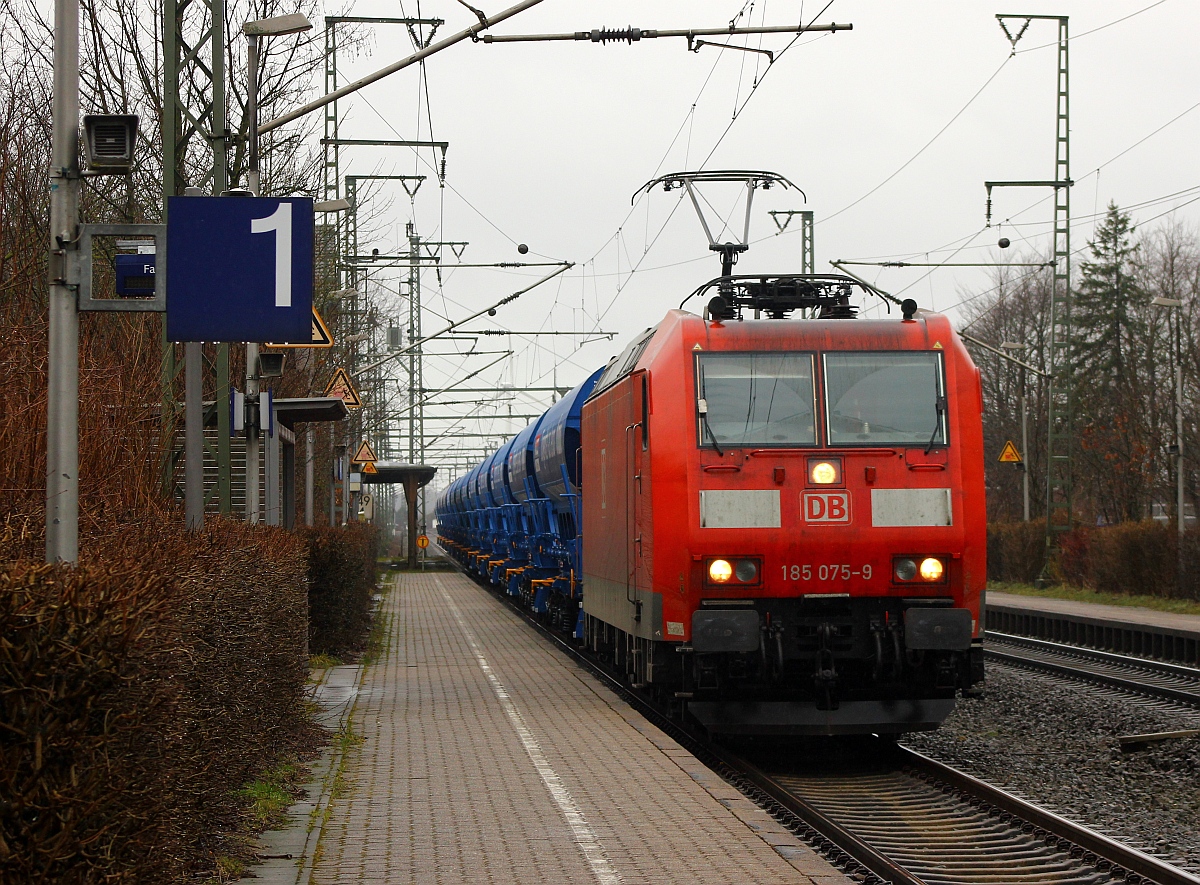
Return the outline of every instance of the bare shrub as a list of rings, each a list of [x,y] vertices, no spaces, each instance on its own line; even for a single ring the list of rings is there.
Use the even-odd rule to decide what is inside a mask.
[[[203,534],[186,535],[165,521],[113,522],[89,538],[87,549],[102,550],[75,569],[11,560],[0,568],[0,772],[0,878],[6,882],[160,882],[181,880],[211,868],[213,855],[229,850],[229,834],[238,828],[240,809],[231,794],[268,765],[309,738],[305,709],[307,603],[305,550],[301,539],[285,531],[215,520]],[[31,521],[10,516],[0,537],[0,561],[40,541]]]

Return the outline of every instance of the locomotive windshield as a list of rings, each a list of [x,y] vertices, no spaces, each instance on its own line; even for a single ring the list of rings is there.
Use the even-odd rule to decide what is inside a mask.
[[[706,445],[737,447],[747,445],[778,446],[816,445],[816,434],[812,355],[797,353],[702,354],[697,360],[697,386],[700,405],[698,412],[700,443]]]
[[[829,445],[945,445],[947,440],[945,395],[941,357],[936,353],[891,353],[843,352],[824,356]]]

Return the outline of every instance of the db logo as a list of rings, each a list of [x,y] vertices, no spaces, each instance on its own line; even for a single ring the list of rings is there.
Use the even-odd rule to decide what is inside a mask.
[[[851,522],[850,496],[845,490],[835,492],[804,492],[802,498],[803,517],[806,522],[813,523],[834,523],[847,524]]]

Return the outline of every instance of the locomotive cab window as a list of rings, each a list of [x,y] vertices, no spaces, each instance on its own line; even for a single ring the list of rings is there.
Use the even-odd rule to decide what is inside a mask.
[[[824,359],[829,445],[908,445],[928,447],[947,444],[947,416],[943,362],[940,354],[928,352],[845,352],[825,354]]]
[[[731,353],[698,355],[696,364],[698,437],[700,445],[719,448],[748,446],[816,446],[816,435],[813,355],[804,353]]]

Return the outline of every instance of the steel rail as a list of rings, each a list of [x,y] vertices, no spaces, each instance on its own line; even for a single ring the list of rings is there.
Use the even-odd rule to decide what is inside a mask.
[[[1059,675],[1130,693],[1173,702],[1194,708],[1200,706],[1200,670],[1173,664],[1126,657],[1107,652],[1027,638],[989,632],[985,636],[993,641],[1022,647],[1038,656],[1031,656],[1016,649],[1007,650],[991,645],[985,647],[985,655],[990,658],[1023,668]],[[1155,678],[1170,678],[1175,684],[1164,684]],[[1111,672],[1106,668],[1119,668],[1125,672],[1121,674]],[[1050,660],[1050,656],[1064,658],[1064,660]],[[1139,670],[1144,678],[1138,678]]]
[[[1050,835],[1067,841],[1086,850],[1107,863],[1136,874],[1157,885],[1200,885],[1200,879],[1159,859],[1019,798],[1001,789],[908,748],[899,747],[906,764],[970,796],[1031,824]]]
[[[847,779],[820,777],[815,795],[805,795],[815,785],[803,776],[762,772],[743,762],[747,772],[753,770],[756,782],[798,812],[809,806],[833,819],[852,840],[864,842],[917,881],[991,883],[1003,885],[1014,882],[1066,883],[1120,881],[1159,885],[1200,885],[1200,880],[1192,874],[908,748],[894,747],[895,767],[868,771],[865,783],[861,771]],[[857,851],[852,842],[841,844],[846,852]],[[962,824],[948,830],[947,820],[960,820]],[[899,818],[894,827],[889,815]]]
[[[811,803],[779,783],[750,762],[723,749],[713,747],[712,751],[783,807],[800,818],[822,836],[867,869],[892,885],[926,885],[925,881],[878,850],[868,842],[839,824]]]
[[[984,632],[985,638],[1010,644],[1088,659],[1123,667],[1131,667],[1195,681],[1200,685],[1200,668],[1169,662],[1121,654],[1093,648],[988,630]]]

